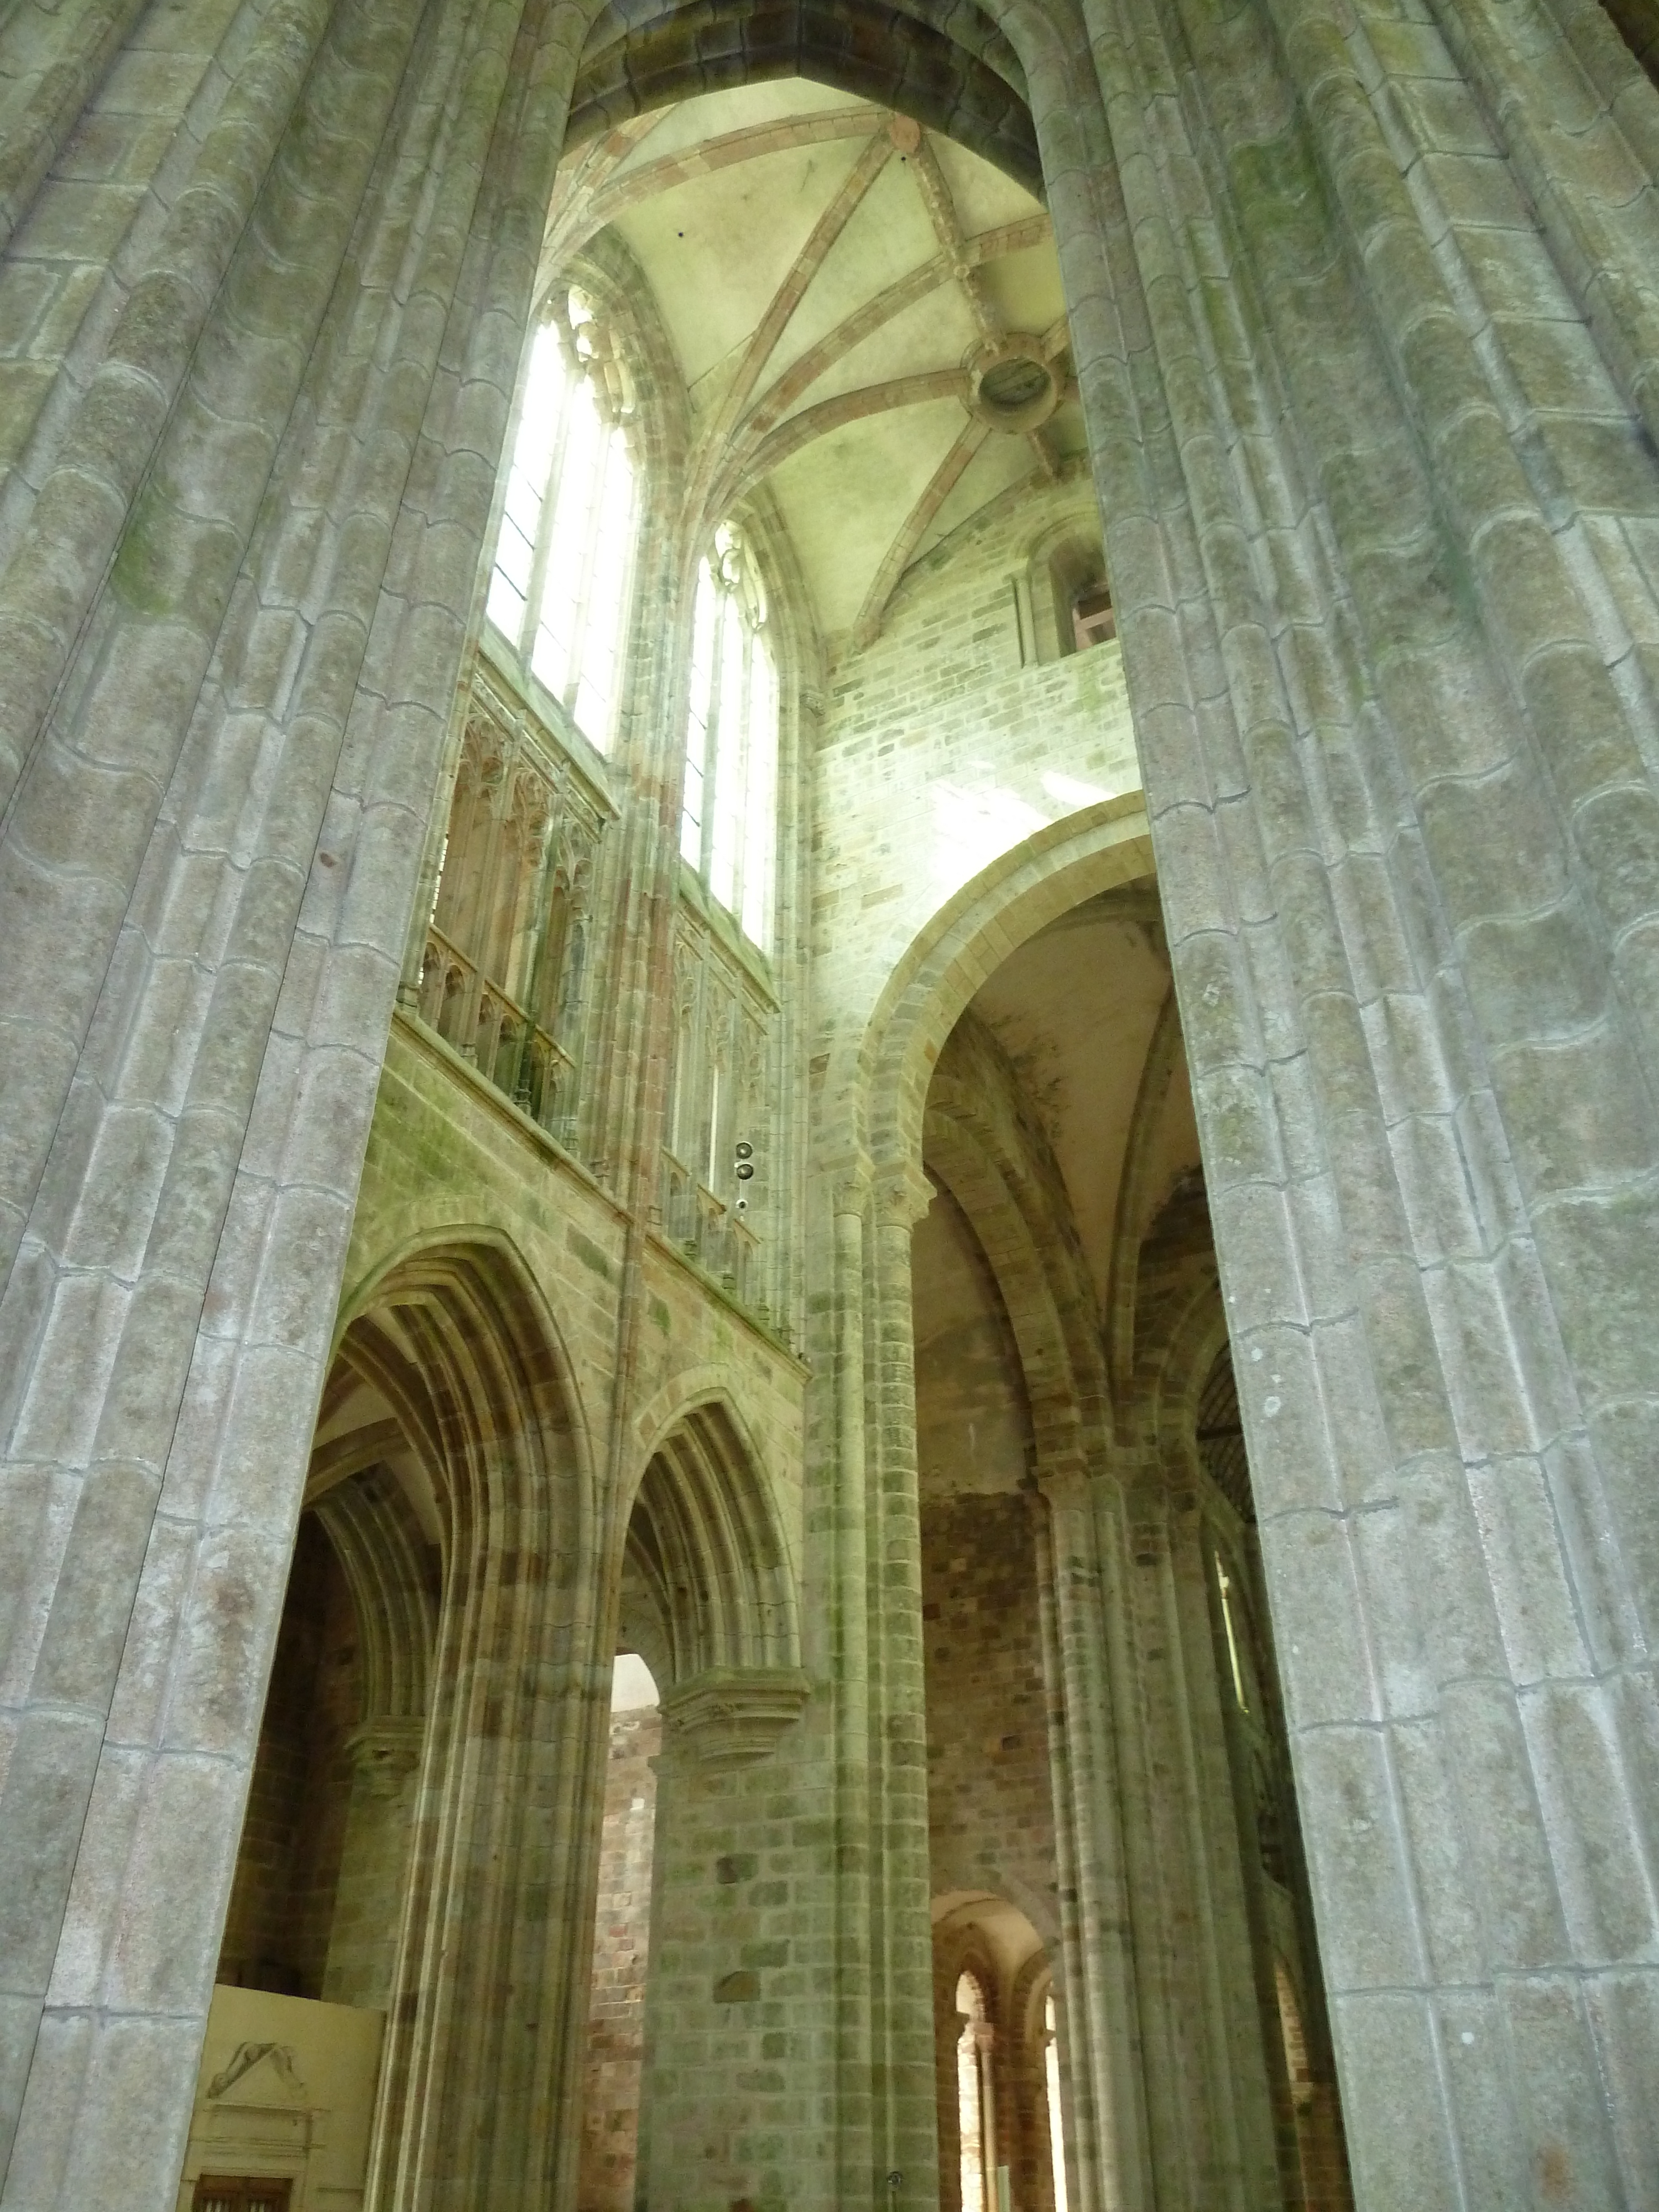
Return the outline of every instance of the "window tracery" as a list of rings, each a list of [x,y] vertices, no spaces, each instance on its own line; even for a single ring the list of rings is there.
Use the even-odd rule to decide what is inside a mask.
[[[770,943],[775,861],[780,702],[777,669],[768,630],[768,595],[744,532],[729,520],[717,529],[711,553],[700,562],[694,608],[681,835],[681,856],[751,941],[765,951]]]
[[[625,360],[586,294],[573,287],[534,336],[486,603],[487,618],[587,739],[603,752],[612,742],[621,690],[640,502],[629,434],[635,404]]]
[[[554,748],[539,742],[532,724],[481,685],[475,690],[463,739],[434,905],[423,952],[419,1002],[420,1018],[550,1133],[567,1144],[574,1139],[576,1084],[586,977],[587,918],[595,859],[606,818],[601,806]]]

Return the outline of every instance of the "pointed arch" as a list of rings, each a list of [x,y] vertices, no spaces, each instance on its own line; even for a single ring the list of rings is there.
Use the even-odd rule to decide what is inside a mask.
[[[754,0],[701,0],[694,8],[653,4],[611,6],[596,15],[572,92],[565,146],[568,151],[636,114],[729,86],[797,76],[887,106],[954,138],[1041,198],[1044,184],[1024,70],[1008,39],[976,8],[959,4],[945,10],[917,0],[896,7],[874,0],[793,0],[762,7]]]
[[[394,1479],[380,1467],[371,1467],[332,1486],[314,1506],[317,1516],[332,1545],[350,1590],[362,1652],[363,1720],[418,1720],[428,1711],[432,1658],[436,1632],[435,1596],[414,1513]]]
[[[595,1838],[580,1819],[549,1826],[549,1808],[582,1803],[601,1765],[611,1657],[599,1636],[599,1519],[590,1454],[562,1343],[527,1267],[505,1237],[463,1231],[394,1253],[343,1302],[335,1366],[389,1411],[433,1505],[442,1565],[428,1726],[371,2154],[370,2199],[398,2212],[435,2194],[479,2203],[549,2202],[574,2183],[576,2146],[533,2124],[533,2115],[574,2095],[581,2057],[583,1931]],[[482,2095],[494,2119],[477,2125]]]
[[[996,1037],[971,1015],[963,1015],[950,1035],[930,1085],[923,1133],[925,1167],[946,1187],[970,1224],[993,1274],[1017,1346],[1030,1407],[1040,1477],[1083,1464],[1099,1447],[1101,1425],[1108,1416],[1107,1385],[1086,1270],[1048,1136],[1024,1112],[1017,1079]]]
[[[1015,948],[1070,908],[1103,891],[1152,875],[1150,831],[1140,793],[1097,801],[1036,832],[988,866],[940,907],[895,966],[867,1023],[858,1048],[856,1081],[868,1149],[878,1170],[909,1168],[919,1161],[927,1099],[934,1066],[956,1023],[976,992]]]
[[[713,1670],[796,1668],[799,1659],[799,1626],[795,1578],[776,1510],[757,1455],[729,1400],[713,1394],[683,1410],[653,1443],[635,1495],[627,1536],[628,1566],[653,1603],[666,1673],[659,1678],[665,1691]]]

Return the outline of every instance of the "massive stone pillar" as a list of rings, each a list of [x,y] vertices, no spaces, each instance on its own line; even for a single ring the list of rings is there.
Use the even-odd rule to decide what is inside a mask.
[[[1071,2121],[1065,2146],[1069,2180],[1080,2201],[1139,2212],[1155,2202],[1140,1986],[1130,1899],[1146,1852],[1135,1845],[1147,1822],[1146,1777],[1123,1708],[1128,1668],[1121,1546],[1121,1494],[1117,1484],[1075,1471],[1043,1479],[1044,1538],[1039,1548],[1046,1675],[1049,1686],[1063,1966],[1061,2056]]]
[[[1354,2166],[1363,2205],[1653,2204],[1659,2157],[1649,2083],[1659,2065],[1653,1633],[1659,1592],[1649,1474],[1659,1387],[1653,1308],[1659,1137],[1651,957],[1656,914],[1656,470],[1650,441],[1655,93],[1582,10],[1486,5],[1346,11],[1312,0],[1217,10],[1087,0],[1110,159],[1072,158],[1069,116],[1046,147],[1251,1454]]]
[[[167,2203],[174,2189],[222,1917],[425,813],[453,690],[557,138],[558,102],[511,9],[368,3],[228,10],[216,49],[166,60],[167,9],[150,10],[109,84],[103,138],[145,170],[107,195],[121,249],[64,301],[93,301],[65,352],[8,390],[47,395],[22,426],[6,492],[0,633],[8,811],[0,838],[5,1133],[3,1153],[3,1686],[8,1759],[0,1808],[0,2148],[5,2203]],[[115,11],[72,9],[58,19],[90,86],[121,33]],[[64,141],[72,73],[41,76],[31,176]],[[1,279],[14,300],[40,279],[25,224]],[[146,85],[163,104],[195,67],[190,112],[143,130]],[[34,202],[61,229],[81,185],[51,180]],[[8,19],[7,40],[32,37],[32,9]]]
[[[659,1760],[638,2171],[641,2200],[671,2212],[742,2200],[765,2206],[801,2200],[799,2084],[810,2016],[830,2017],[829,1991],[819,1989],[811,1948],[801,1941],[804,1902],[793,1847],[815,1794],[801,1755],[799,1721],[808,1685],[797,1669],[730,1668],[693,1677],[663,1698],[665,1745]]]

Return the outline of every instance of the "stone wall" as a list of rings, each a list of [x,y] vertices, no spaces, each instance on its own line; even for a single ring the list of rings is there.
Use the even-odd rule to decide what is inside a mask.
[[[1084,530],[1099,528],[1091,489],[1081,479],[1064,489],[1022,487],[998,500],[914,568],[894,596],[880,636],[836,673],[817,750],[811,862],[817,1051],[830,1041],[825,1025],[833,1017],[862,1024],[896,963],[945,901],[992,861],[1039,829],[1100,799],[1136,791],[1140,785],[1120,647],[1113,641],[1044,664],[1024,660],[1016,588],[1027,576],[1032,548],[1068,515]]]
[[[799,1555],[801,1366],[662,1239],[640,1239],[638,1282],[623,1304],[629,1249],[628,1215],[601,1184],[435,1037],[399,1018],[392,1036],[357,1206],[343,1307],[348,1312],[392,1255],[451,1237],[492,1237],[509,1243],[527,1268],[556,1330],[578,1417],[602,1462],[613,1448],[629,1482],[636,1482],[661,1431],[696,1391],[724,1390],[735,1407],[770,1485],[789,1547]],[[613,1439],[605,1429],[621,1357],[627,1364],[627,1437]]]
[[[922,1565],[928,1730],[928,1795],[934,1892],[987,1889],[1016,1901],[1049,1945],[1058,1936],[1054,1812],[1037,1591],[1038,1567],[1030,1504],[1018,1495],[963,1497],[928,1502],[922,1514]]]

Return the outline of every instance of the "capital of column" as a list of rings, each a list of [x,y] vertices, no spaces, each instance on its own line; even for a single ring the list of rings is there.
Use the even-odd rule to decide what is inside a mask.
[[[803,1710],[811,1694],[811,1679],[799,1668],[770,1667],[709,1668],[671,1687],[662,1697],[661,1704],[667,1747],[712,1768],[748,1765],[769,1753]]]
[[[872,1167],[867,1155],[860,1151],[830,1164],[827,1169],[831,1211],[836,1216],[863,1215],[872,1186]]]
[[[872,1187],[878,1220],[882,1226],[913,1229],[928,1211],[934,1194],[933,1187],[917,1161],[911,1159],[882,1164],[874,1170]]]
[[[1039,1455],[1035,1472],[1035,1496],[1045,1501],[1050,1510],[1058,1513],[1081,1510],[1087,1504],[1091,1476],[1086,1462],[1078,1452],[1067,1452],[1049,1456]]]
[[[373,1796],[392,1796],[419,1763],[426,1730],[425,1716],[380,1716],[364,1723],[346,1738],[345,1749],[356,1778]]]

